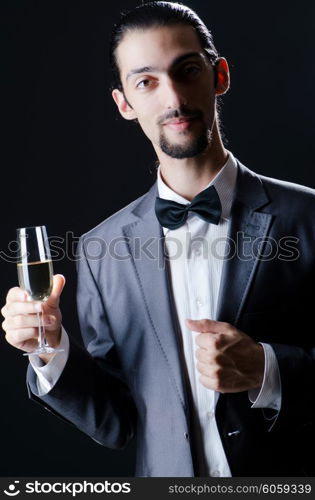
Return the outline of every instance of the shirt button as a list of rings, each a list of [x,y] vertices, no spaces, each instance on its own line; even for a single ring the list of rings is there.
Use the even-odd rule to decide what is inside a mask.
[[[213,410],[209,411],[207,413],[207,417],[210,421],[213,417],[214,419],[215,414]]]
[[[196,246],[194,250],[194,254],[197,256],[200,256],[202,252],[201,253],[201,248],[200,246]]]
[[[211,477],[220,477],[220,472],[219,470],[215,470],[211,472]]]
[[[200,297],[197,297],[196,300],[196,304],[199,308],[200,307],[203,305],[203,302]]]
[[[189,438],[189,436],[187,432],[186,433],[185,431],[184,436],[187,441]]]

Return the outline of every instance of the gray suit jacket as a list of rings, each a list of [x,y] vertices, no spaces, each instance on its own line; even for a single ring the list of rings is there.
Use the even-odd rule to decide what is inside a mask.
[[[154,206],[157,188],[155,183],[150,191],[82,237],[79,246],[78,277],[78,310],[86,351],[71,340],[70,356],[62,375],[50,393],[42,398],[38,397],[34,372],[29,367],[28,380],[30,397],[73,424],[106,447],[121,448],[135,435],[137,440],[137,459],[136,476],[185,476],[204,475],[202,455],[198,449],[199,436],[192,424],[196,417],[192,409],[190,392],[185,373],[178,325],[170,288],[167,263],[164,255],[162,232],[155,215]],[[311,189],[260,176],[240,164],[229,235],[231,251],[224,265],[220,294],[218,319],[232,323],[258,341],[270,342],[275,351],[280,369],[282,389],[282,408],[279,415],[252,408],[246,392],[220,395],[216,410],[219,431],[232,473],[236,476],[294,476],[314,474],[313,461],[305,446],[314,434],[314,365],[313,296],[315,261],[315,192]]]

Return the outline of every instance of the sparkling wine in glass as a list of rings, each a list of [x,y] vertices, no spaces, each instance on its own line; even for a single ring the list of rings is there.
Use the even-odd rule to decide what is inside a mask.
[[[17,265],[18,278],[20,287],[28,293],[30,300],[45,302],[51,294],[53,283],[53,270],[47,233],[45,226],[33,226],[17,229],[17,237],[19,252],[19,257]],[[45,336],[45,329],[43,323],[42,312],[37,312],[38,328],[38,347],[33,351],[22,355],[39,354],[48,354],[63,351],[63,349],[50,347],[47,342]]]

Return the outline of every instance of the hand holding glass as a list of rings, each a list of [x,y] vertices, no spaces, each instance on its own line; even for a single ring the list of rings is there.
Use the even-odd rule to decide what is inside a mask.
[[[17,229],[17,238],[19,246],[19,257],[17,267],[19,283],[20,287],[29,293],[30,300],[45,302],[49,297],[51,293],[53,284],[53,270],[47,233],[45,226],[35,226]],[[37,312],[38,326],[38,347],[33,351],[22,355],[38,354],[49,354],[63,351],[63,349],[50,347],[47,342],[45,336],[45,331],[42,312]]]

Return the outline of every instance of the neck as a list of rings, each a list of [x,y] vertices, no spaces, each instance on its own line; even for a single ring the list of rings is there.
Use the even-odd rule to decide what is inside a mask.
[[[226,162],[228,154],[224,147],[221,139],[216,120],[212,132],[212,140],[206,152],[196,157],[178,160],[170,157],[159,151],[158,154],[160,165],[160,171],[163,181],[174,191],[188,200],[192,200],[195,196],[205,188],[217,174]]]

